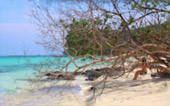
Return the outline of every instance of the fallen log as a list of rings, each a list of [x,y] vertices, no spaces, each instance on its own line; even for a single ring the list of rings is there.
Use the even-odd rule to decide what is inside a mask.
[[[103,75],[108,75],[109,77],[113,76],[120,75],[120,74],[122,70],[122,68],[120,67],[115,68],[113,71],[111,68],[107,68],[95,69],[87,70],[84,72],[73,72],[75,73],[67,72],[59,72],[61,71],[49,72],[45,73],[45,76],[49,77],[46,79],[51,80],[74,80],[74,77],[77,75],[83,75],[88,78],[84,80],[88,80],[87,81],[89,80],[92,81],[97,79],[98,78]]]
[[[51,80],[74,80],[75,76],[74,75],[70,73],[66,73],[57,71],[58,72],[49,72],[45,73],[45,76],[49,77],[46,79]]]

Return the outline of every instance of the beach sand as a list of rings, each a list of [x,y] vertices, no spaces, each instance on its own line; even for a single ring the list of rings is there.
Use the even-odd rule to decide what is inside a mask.
[[[110,90],[108,89],[107,88],[105,92],[101,97],[97,98],[96,103],[95,102],[94,106],[100,106],[101,103],[104,106],[170,106],[170,80],[161,78],[152,79],[147,76],[146,76],[140,80],[134,81],[128,80],[130,81],[123,81],[126,80],[122,78],[118,81],[120,81],[117,86],[111,85],[115,87],[110,87]]]
[[[98,96],[95,101],[87,102],[87,98],[88,100],[92,94],[91,92],[87,92],[87,90],[92,86],[90,85],[95,83],[92,81],[87,82],[82,78],[79,79],[79,81],[74,81],[73,80],[71,89],[65,91],[61,93],[59,93],[59,89],[55,88],[48,92],[46,91],[39,91],[34,93],[20,94],[4,94],[0,96],[0,106],[91,106],[143,106],[170,106],[170,79],[160,78],[151,78],[149,74],[135,81],[132,80],[133,78],[134,73],[131,73],[128,77],[124,76],[118,79],[108,79],[108,81],[106,85],[106,87],[102,95]],[[103,87],[98,87],[99,90],[96,91],[96,94],[100,92],[100,89]]]

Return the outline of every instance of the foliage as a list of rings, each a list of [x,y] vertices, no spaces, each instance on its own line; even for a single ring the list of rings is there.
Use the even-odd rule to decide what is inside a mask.
[[[90,23],[90,19],[81,19],[79,20],[75,18],[74,17],[71,23],[71,24],[66,25],[64,24],[67,29],[66,41],[66,45],[68,49],[68,51],[71,55],[75,56],[76,55],[83,55],[87,54],[98,55],[100,54],[100,49],[96,42],[95,41],[91,31],[92,29],[92,27]],[[105,41],[101,38],[106,37],[108,40],[109,38],[111,42],[108,42],[112,45],[116,44],[118,42],[116,36],[114,36],[115,31],[112,29],[110,23],[106,25],[105,23],[110,19],[112,18],[112,15],[106,14],[105,13],[104,19],[97,18],[94,20],[93,20],[97,30],[95,31],[97,38],[102,45],[103,47],[104,54],[107,55],[109,52],[110,54],[110,49],[111,49],[107,43],[106,42],[108,41]]]
[[[137,68],[136,61],[140,61],[140,58],[144,56],[150,61],[150,68],[155,69],[159,71],[170,73],[170,21],[169,17],[170,13],[170,9],[169,6],[170,2],[166,0],[129,0],[121,2],[118,0],[110,0],[110,2],[98,2],[95,0],[80,0],[81,4],[78,0],[77,3],[73,3],[70,5],[64,5],[70,7],[69,9],[65,9],[61,11],[61,18],[56,18],[53,12],[51,9],[38,7],[38,10],[43,11],[43,13],[39,12],[33,12],[33,17],[38,21],[38,25],[42,32],[42,37],[43,39],[41,44],[51,50],[58,50],[58,44],[62,47],[64,52],[70,60],[60,69],[60,73],[64,71],[67,73],[69,65],[73,65],[77,68],[71,74],[75,75],[78,72],[82,72],[91,66],[97,65],[101,63],[107,63],[111,64],[109,67],[110,69],[108,73],[103,75],[99,82],[98,82],[92,87],[94,91],[98,86],[103,85],[101,92],[102,93],[105,86],[106,82],[109,77],[116,79],[133,71]],[[78,60],[84,61],[89,58],[92,60],[88,63],[83,65],[79,65]],[[109,76],[116,71],[115,70],[121,71],[121,74],[117,76]],[[54,72],[51,73],[55,76],[59,75]],[[82,7],[81,3],[84,5]],[[97,57],[96,55],[101,55]]]

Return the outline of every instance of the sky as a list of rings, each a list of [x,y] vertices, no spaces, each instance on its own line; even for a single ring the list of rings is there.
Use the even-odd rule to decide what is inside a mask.
[[[26,50],[27,55],[46,55],[48,54],[46,50],[40,45],[37,45],[36,42],[40,38],[37,36],[39,32],[38,31],[37,27],[31,22],[31,19],[29,15],[31,10],[32,6],[31,2],[28,2],[28,0],[0,0],[0,56],[17,55],[24,55],[24,50]]]

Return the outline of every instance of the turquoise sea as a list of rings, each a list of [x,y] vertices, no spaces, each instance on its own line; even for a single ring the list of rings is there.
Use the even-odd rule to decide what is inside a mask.
[[[10,56],[2,57],[1,55],[0,60],[0,106],[5,106],[9,104],[9,105],[16,106],[21,106],[28,105],[32,106],[36,103],[39,103],[40,100],[42,104],[44,101],[49,101],[57,98],[58,101],[59,97],[58,94],[63,86],[58,85],[52,87],[51,92],[48,91],[48,89],[44,88],[43,89],[44,85],[45,85],[43,81],[42,87],[39,87],[37,92],[30,93],[31,84],[30,79],[32,79],[38,82],[37,77],[35,77],[35,73],[39,70],[44,71],[57,71],[61,69],[65,64],[67,64],[70,59],[66,57],[62,57],[42,56]],[[64,87],[65,89],[65,93],[68,92],[75,94],[79,93],[80,89],[81,88],[77,85],[69,87]],[[72,62],[68,67],[68,71],[72,72],[76,68]],[[85,61],[81,61],[81,59],[80,59],[76,61],[78,64],[80,66],[89,62],[89,60]],[[24,100],[21,98],[29,98],[29,99],[18,104],[17,100]],[[45,100],[41,98],[42,99],[32,99],[32,97],[36,97],[38,98],[42,97],[46,98]],[[48,81],[47,84],[49,84],[57,82],[58,81]],[[38,84],[36,83],[35,90]],[[19,105],[12,105],[15,103]],[[34,86],[33,89],[34,91]]]
[[[35,72],[39,71],[37,70],[46,71],[58,71],[66,64],[67,64],[70,59],[67,57],[61,57],[43,56],[6,56],[4,57],[0,57],[0,93],[9,92],[9,93],[17,91],[24,87],[30,87],[26,84],[29,82],[29,79],[35,79]],[[81,59],[75,61],[77,62],[79,67],[80,66],[88,63],[94,60],[89,59],[86,59],[85,61]],[[68,67],[67,71],[70,72],[75,70],[76,68],[74,64],[72,62]],[[102,66],[107,66],[103,63],[101,63],[96,65],[99,67]],[[67,70],[62,70],[65,71]],[[90,70],[90,67],[89,68]]]
[[[63,66],[64,64],[62,63],[65,63],[70,60],[69,59],[65,57],[59,57],[41,56],[32,56],[34,57],[28,56],[12,56],[14,57],[8,56],[10,57],[0,57],[0,93],[7,92],[14,92],[18,89],[20,89],[20,86],[26,86],[23,84],[28,83],[29,79],[33,79],[35,74],[33,73],[35,73],[37,69],[45,70],[45,69],[49,71],[54,71],[60,68],[62,64]]]
[[[53,80],[45,82],[37,80],[37,76],[36,78],[35,75],[39,75],[39,73],[35,74],[36,72],[40,70],[44,72],[45,71],[58,71],[69,62],[70,58],[66,57],[62,57],[42,56],[8,56],[2,57],[1,55],[0,60],[0,106],[24,106],[26,105],[33,106],[36,104],[41,104],[48,103],[47,101],[55,102],[52,100],[60,100],[62,96],[60,95],[72,95],[80,97],[80,96],[84,95],[84,87],[85,89],[89,87],[90,87],[90,83],[86,81],[84,76],[76,76],[76,80],[72,81],[71,86],[69,85],[68,81],[62,81],[58,82],[57,80]],[[86,59],[79,59],[75,61],[79,67],[80,66],[81,66],[89,63],[93,61],[95,60],[93,60],[88,58]],[[90,69],[95,68],[107,67],[108,63],[98,63],[98,64],[88,67],[86,70]],[[67,71],[70,72],[74,71],[76,68],[75,66],[72,62],[68,67]],[[36,82],[30,82],[30,78],[31,79]],[[62,85],[65,84],[68,83],[68,85],[64,86]],[[64,94],[61,94],[61,90],[62,92]],[[47,88],[50,87],[50,90]],[[67,70],[62,70],[65,71]]]

